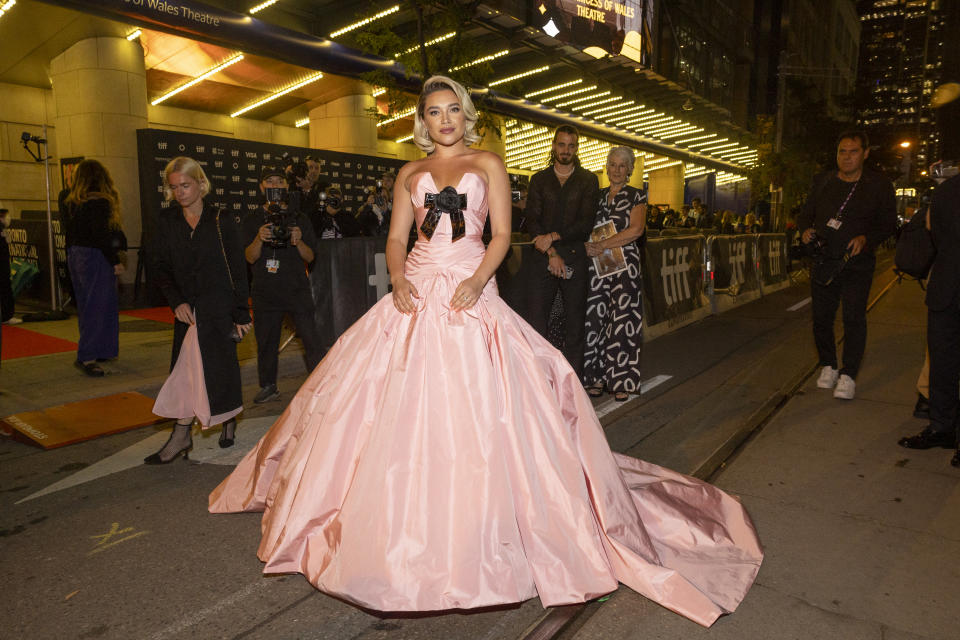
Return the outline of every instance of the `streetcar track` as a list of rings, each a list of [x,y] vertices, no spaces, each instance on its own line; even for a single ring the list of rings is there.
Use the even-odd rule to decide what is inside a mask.
[[[689,475],[708,482],[718,476],[745,448],[788,403],[819,368],[819,364],[813,364],[796,377],[788,384],[786,393],[773,395],[762,407],[751,415],[744,423],[744,427],[736,432],[727,442],[733,446],[723,448],[725,454],[720,458],[715,460],[711,458]],[[594,600],[586,603],[554,607],[548,610],[515,640],[555,640],[565,631],[575,624],[582,628],[603,602]],[[867,303],[868,314],[884,295],[900,280],[895,276]],[[842,334],[837,342],[843,342]],[[617,593],[615,590],[609,597]]]

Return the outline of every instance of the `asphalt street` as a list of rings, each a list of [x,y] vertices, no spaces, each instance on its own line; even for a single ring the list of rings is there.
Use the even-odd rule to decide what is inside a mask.
[[[612,449],[712,480],[743,500],[756,522],[767,556],[756,584],[739,610],[707,631],[621,587],[608,601],[586,605],[560,637],[590,638],[955,638],[960,617],[954,604],[960,576],[952,560],[960,549],[960,473],[948,466],[948,451],[909,452],[896,446],[897,437],[918,431],[924,424],[910,417],[916,373],[923,358],[924,307],[916,283],[893,284],[887,263],[880,262],[871,296],[879,298],[869,315],[869,343],[856,401],[840,401],[813,387],[814,354],[807,286],[799,285],[672,332],[644,345],[645,394],[621,406],[605,398],[598,406]],[[300,575],[264,577],[255,553],[259,540],[259,514],[209,515],[206,497],[272,422],[306,374],[296,352],[282,360],[281,401],[255,407],[250,401],[256,391],[249,350],[243,363],[247,409],[237,431],[238,446],[224,452],[216,446],[217,433],[196,435],[191,461],[147,468],[138,462],[167,438],[161,424],[48,451],[0,437],[0,569],[8,584],[0,609],[0,638],[321,638],[325,639],[422,638],[521,638],[548,615],[536,599],[510,608],[431,615],[390,616],[361,610],[318,592]],[[120,358],[103,381],[89,381],[70,367],[70,353],[4,362],[0,381],[0,414],[126,390],[156,394],[168,363],[169,328],[139,324],[123,334]]]

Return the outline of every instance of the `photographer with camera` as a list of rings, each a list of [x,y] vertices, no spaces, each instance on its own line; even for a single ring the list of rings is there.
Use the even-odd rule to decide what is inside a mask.
[[[316,237],[322,240],[350,237],[355,237],[363,235],[363,230],[356,217],[344,209],[342,192],[336,187],[328,187],[320,196],[319,205],[313,221],[313,227]]]
[[[259,404],[279,397],[277,386],[278,354],[283,316],[289,314],[303,343],[308,372],[319,363],[321,351],[319,336],[314,320],[314,304],[305,267],[314,260],[315,235],[307,219],[288,199],[288,184],[283,171],[273,167],[263,167],[260,187],[267,200],[262,208],[249,214],[243,222],[243,236],[246,240],[245,257],[252,266],[252,296],[255,321],[254,328],[258,352],[258,373],[261,390],[253,400]]]
[[[366,187],[364,203],[356,215],[356,219],[362,230],[362,235],[370,237],[386,236],[389,227],[391,202],[387,199],[384,189],[384,180],[378,180],[375,187]]]
[[[811,269],[811,288],[814,337],[822,369],[816,385],[821,388],[834,388],[834,397],[849,400],[855,397],[855,379],[863,356],[866,340],[866,309],[876,261],[873,250],[895,231],[896,208],[893,184],[880,174],[864,168],[864,162],[869,154],[869,141],[865,132],[853,131],[840,134],[837,149],[837,171],[828,171],[816,177],[803,209],[797,217],[798,228],[803,230],[802,241],[814,260]],[[833,326],[838,307],[843,302],[844,343],[843,366],[839,370]]]

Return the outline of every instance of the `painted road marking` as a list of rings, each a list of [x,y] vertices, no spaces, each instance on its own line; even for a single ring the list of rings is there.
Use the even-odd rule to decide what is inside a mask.
[[[812,297],[807,297],[799,302],[787,308],[787,311],[792,311],[790,312],[796,311],[802,308],[808,304],[812,301]]]
[[[110,531],[104,534],[90,536],[91,539],[100,539],[93,550],[87,553],[88,557],[105,550],[106,549],[121,543],[147,534],[150,531],[140,531],[114,541],[109,542],[113,537],[134,531],[134,527],[126,527],[120,530],[119,523],[113,522]]]
[[[618,407],[639,397],[637,394],[630,394],[626,402],[618,402],[611,397],[598,404],[595,409],[598,420]],[[641,394],[644,394],[663,383],[672,378],[672,375],[660,374],[652,378],[641,383]]]
[[[89,482],[122,471],[142,465],[144,457],[159,450],[168,439],[170,431],[166,429],[154,434],[47,487],[19,500],[16,504]],[[213,429],[208,437],[195,432],[193,441],[194,447],[189,457],[192,461],[235,466],[269,429],[279,416],[266,416],[257,418],[243,419],[238,421],[236,445],[226,449],[220,449],[218,444],[219,430]]]
[[[169,429],[164,429],[84,469],[19,500],[17,504],[96,480],[105,476],[143,465],[143,458],[159,450],[169,438]],[[214,428],[208,436],[203,436],[195,430],[190,460],[194,462],[236,466],[266,433],[280,415],[238,420],[237,442],[232,448],[220,449],[218,444],[219,430]],[[672,375],[660,374],[641,383],[641,394],[646,393],[670,379]],[[611,398],[599,404],[595,409],[599,419],[621,404]],[[637,395],[631,395],[629,400],[635,399]]]

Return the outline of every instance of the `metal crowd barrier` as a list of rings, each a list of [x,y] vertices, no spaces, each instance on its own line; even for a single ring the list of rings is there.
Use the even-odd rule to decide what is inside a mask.
[[[718,235],[694,234],[649,238],[644,253],[644,295],[646,336],[652,338],[711,314],[721,313],[790,285],[785,235],[768,232],[764,234]]]
[[[646,240],[642,259],[645,335],[650,339],[712,314],[721,313],[790,285],[785,235],[779,234],[705,235],[691,229],[692,233],[652,237]],[[347,328],[388,291],[389,282],[384,255],[385,238],[350,238],[333,241],[319,241],[311,281],[317,307],[316,312],[323,342],[328,346]],[[518,311],[527,297],[522,268],[523,258],[535,249],[515,236],[511,252],[497,273],[498,286],[505,300]]]

